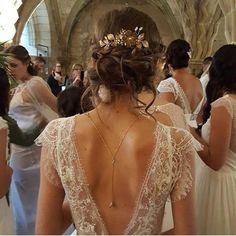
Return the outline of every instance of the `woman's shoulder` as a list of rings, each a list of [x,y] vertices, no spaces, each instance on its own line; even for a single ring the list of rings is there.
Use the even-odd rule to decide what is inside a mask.
[[[159,84],[159,86],[165,84],[174,84],[175,83],[175,79],[173,77],[169,77],[169,78],[161,80]]]
[[[232,116],[235,111],[236,107],[236,96],[231,96],[227,94],[228,95],[225,95],[219,98],[213,102],[211,104],[212,108],[220,107],[224,107],[230,114]]]
[[[45,129],[46,131],[46,129],[51,130],[49,129],[58,130],[69,129],[74,123],[75,117],[77,116],[72,116],[70,117],[66,117],[58,118],[49,122]]]
[[[28,82],[29,85],[39,85],[39,86],[43,84],[43,85],[48,83],[46,83],[46,82],[42,77],[38,76],[32,76],[30,80]]]
[[[178,149],[182,149],[180,150],[187,149],[193,149],[198,150],[196,151],[202,150],[202,146],[192,135],[188,130],[182,128],[174,127],[170,127],[159,123],[158,126],[159,126],[157,132],[158,132],[163,135],[162,140],[164,137],[165,142],[169,143],[170,146],[171,144],[173,148]]]
[[[45,145],[43,144],[49,145],[53,145],[57,142],[65,139],[71,136],[73,128],[75,117],[76,116],[71,116],[73,117],[64,118],[60,118],[53,120],[50,122],[48,124],[40,135],[36,140],[36,143],[39,145]]]

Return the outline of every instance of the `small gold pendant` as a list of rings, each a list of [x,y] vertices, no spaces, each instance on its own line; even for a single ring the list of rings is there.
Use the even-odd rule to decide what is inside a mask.
[[[115,207],[114,201],[113,203],[112,201],[109,205],[109,208]]]

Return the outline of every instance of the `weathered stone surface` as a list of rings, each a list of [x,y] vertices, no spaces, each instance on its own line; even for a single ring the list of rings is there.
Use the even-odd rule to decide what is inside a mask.
[[[183,38],[190,42],[193,52],[193,57],[194,65],[199,66],[202,59],[207,56],[211,55],[221,46],[226,43],[236,41],[236,31],[235,27],[236,19],[236,0],[182,0],[178,1],[170,0],[107,0],[24,0],[19,12],[20,18],[16,25],[17,31],[14,39],[14,43],[19,43],[24,26],[31,16],[34,28],[34,36],[35,44],[43,44],[49,46],[49,59],[51,65],[59,59],[69,68],[74,62],[80,62],[86,66],[90,54],[89,50],[94,24],[101,14],[112,9],[123,7],[128,5],[136,8],[146,13],[151,16],[157,25],[162,42],[167,45],[173,40],[177,38]]]

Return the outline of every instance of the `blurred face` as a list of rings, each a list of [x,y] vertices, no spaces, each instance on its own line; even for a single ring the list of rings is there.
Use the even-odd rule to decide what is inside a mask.
[[[35,64],[35,68],[38,72],[42,73],[44,68],[45,63],[44,65],[44,63],[39,61],[35,61],[34,66]]]
[[[29,75],[27,70],[29,63],[24,63],[17,59],[13,57],[7,57],[7,63],[8,71],[9,75],[15,79],[16,80],[24,81],[28,79]]]
[[[59,73],[60,72],[62,71],[62,65],[59,63],[57,63],[55,67],[55,72]]]
[[[81,67],[78,65],[73,65],[72,68],[72,78],[74,79],[78,76],[80,75],[81,71]]]

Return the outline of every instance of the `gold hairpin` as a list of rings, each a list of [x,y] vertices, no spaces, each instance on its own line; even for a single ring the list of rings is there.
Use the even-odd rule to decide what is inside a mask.
[[[100,46],[104,48],[104,49],[108,49],[111,47],[124,46],[129,48],[136,47],[140,48],[144,47],[145,48],[149,47],[149,45],[148,41],[144,40],[144,33],[140,33],[143,29],[143,27],[136,27],[134,31],[121,29],[120,33],[119,33],[115,35],[111,34],[108,34],[108,35],[104,37],[104,39],[99,41]]]

